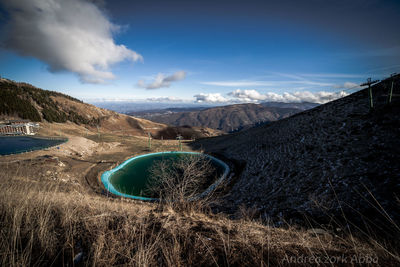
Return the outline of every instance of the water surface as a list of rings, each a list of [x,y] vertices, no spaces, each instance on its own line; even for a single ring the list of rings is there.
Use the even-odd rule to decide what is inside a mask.
[[[223,162],[209,155],[192,152],[160,152],[158,153],[154,153],[137,156],[126,161],[112,170],[104,172],[102,175],[102,181],[106,189],[110,192],[114,194],[126,197],[144,200],[156,200],[146,195],[146,191],[150,174],[151,167],[158,161],[167,160],[165,161],[178,160],[180,157],[189,155],[194,156],[205,157],[210,160],[210,162],[216,171],[215,176],[220,179],[225,178],[230,168]]]
[[[0,155],[5,155],[21,153],[30,151],[39,150],[61,144],[67,141],[67,139],[57,139],[43,138],[23,136],[0,136]]]

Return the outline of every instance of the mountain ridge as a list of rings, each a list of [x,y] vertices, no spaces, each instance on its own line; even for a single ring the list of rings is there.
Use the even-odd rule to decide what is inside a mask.
[[[193,126],[206,127],[227,132],[231,132],[239,130],[243,128],[248,128],[257,124],[274,121],[291,116],[296,113],[303,111],[304,109],[297,108],[270,106],[264,106],[263,104],[246,103],[242,104],[237,104],[207,108],[193,111],[181,112],[168,112],[165,114],[148,114],[141,117],[157,122],[180,126],[188,125]],[[280,105],[279,103],[275,105]]]
[[[175,139],[177,135],[181,135],[186,139],[199,138],[218,135],[222,133],[221,132],[203,127],[177,127],[142,119],[100,108],[59,92],[44,90],[29,84],[17,82],[3,78],[0,78],[0,119],[4,120],[11,119],[26,119],[37,122],[62,123],[71,122],[79,125],[83,125],[90,130],[94,131],[113,132],[119,132],[122,134],[146,136],[150,133],[155,138]]]

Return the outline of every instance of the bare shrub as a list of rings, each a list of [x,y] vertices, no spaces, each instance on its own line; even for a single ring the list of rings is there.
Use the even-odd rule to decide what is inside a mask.
[[[208,187],[216,177],[216,170],[209,159],[203,156],[195,155],[184,155],[178,159],[164,160],[155,162],[151,168],[150,171],[151,176],[148,182],[148,193],[157,196],[161,199],[168,201],[179,202],[183,202],[188,200],[192,200]]]

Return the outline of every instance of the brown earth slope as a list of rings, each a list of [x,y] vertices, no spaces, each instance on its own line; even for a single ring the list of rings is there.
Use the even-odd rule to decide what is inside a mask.
[[[175,139],[178,134],[182,135],[186,139],[199,138],[213,136],[221,134],[221,132],[203,127],[175,127],[160,123],[157,123],[144,119],[137,118],[94,106],[60,93],[41,89],[26,83],[20,83],[5,79],[0,79],[0,120],[15,119],[26,119],[39,122],[62,123],[72,122],[78,125],[83,125],[90,131],[112,133],[123,135],[146,136],[150,133],[154,138]]]
[[[393,225],[393,221],[399,222],[400,165],[399,161],[400,149],[400,97],[395,97],[391,105],[386,104],[388,91],[392,81],[386,80],[373,87],[373,92],[375,109],[370,111],[367,90],[362,90],[346,97],[264,126],[229,135],[201,140],[192,144],[195,149],[203,149],[207,153],[213,153],[225,158],[241,168],[237,173],[237,179],[233,181],[231,191],[224,198],[224,203],[220,208],[233,214],[240,206],[253,207],[255,213],[265,219],[272,218],[302,220],[306,214],[314,218],[327,220],[349,218],[361,223],[379,218]],[[399,77],[397,75],[394,90],[398,94],[400,89]]]

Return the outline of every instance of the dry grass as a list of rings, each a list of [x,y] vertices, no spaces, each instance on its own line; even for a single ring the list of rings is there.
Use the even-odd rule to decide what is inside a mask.
[[[2,266],[31,266],[88,265],[99,266],[122,265],[149,266],[226,266],[245,265],[249,266],[286,265],[290,262],[301,262],[304,257],[314,257],[323,261],[327,259],[338,262],[341,258],[348,260],[355,256],[377,258],[380,265],[386,266],[399,264],[398,257],[380,244],[361,240],[349,235],[338,236],[331,233],[296,229],[290,226],[284,229],[271,227],[252,219],[250,215],[240,220],[232,220],[221,214],[214,215],[201,203],[195,202],[182,209],[170,204],[150,204],[121,199],[111,199],[100,196],[91,196],[81,191],[79,186],[66,187],[65,183],[47,182],[35,182],[25,179],[20,179],[21,171],[12,176],[0,175],[2,181],[0,207],[1,240],[0,251]]]

